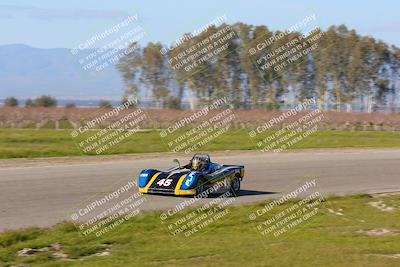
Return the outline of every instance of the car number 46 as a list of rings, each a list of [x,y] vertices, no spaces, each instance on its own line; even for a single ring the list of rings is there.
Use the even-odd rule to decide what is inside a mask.
[[[169,186],[171,183],[173,179],[162,179],[156,183],[158,184],[156,185],[163,186]]]

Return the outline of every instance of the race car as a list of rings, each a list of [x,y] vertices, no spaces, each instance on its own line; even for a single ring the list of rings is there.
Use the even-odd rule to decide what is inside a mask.
[[[142,170],[138,178],[139,192],[144,193],[166,194],[182,196],[184,195],[188,196],[203,195],[208,192],[217,193],[221,193],[221,191],[229,191],[235,195],[239,194],[241,182],[244,176],[244,166],[236,165],[222,165],[211,162],[209,154],[204,153],[196,153],[192,158],[187,165],[181,166],[178,159],[173,159],[178,166],[165,171],[161,171],[153,169],[148,169]]]

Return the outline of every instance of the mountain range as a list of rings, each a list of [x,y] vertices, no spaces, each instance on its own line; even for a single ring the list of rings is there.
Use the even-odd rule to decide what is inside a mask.
[[[34,97],[42,95],[50,95],[55,97],[84,98],[113,98],[120,97],[123,92],[123,84],[119,73],[113,64],[98,72],[91,72],[84,69],[80,62],[81,59],[93,52],[89,50],[85,51],[80,51],[77,55],[73,55],[69,49],[65,48],[44,49],[36,48],[21,44],[13,44],[9,45],[0,45],[0,99],[9,96],[13,96],[21,98]]]

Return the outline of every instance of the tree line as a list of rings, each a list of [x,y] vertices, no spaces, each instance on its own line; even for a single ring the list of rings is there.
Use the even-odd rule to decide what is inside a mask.
[[[278,71],[273,69],[262,71],[248,52],[258,41],[277,35],[280,31],[271,31],[265,26],[254,26],[241,23],[237,23],[231,26],[235,34],[229,41],[227,50],[201,65],[201,69],[189,73],[182,68],[171,67],[170,60],[228,25],[213,26],[199,35],[182,38],[183,42],[166,53],[160,53],[165,47],[160,43],[149,42],[145,47],[129,50],[130,52],[121,58],[117,66],[126,85],[125,97],[138,94],[139,90],[151,96],[154,100],[156,108],[182,108],[182,99],[189,98],[191,108],[199,108],[222,96],[228,96],[234,109],[260,109],[275,110],[291,108],[306,98],[316,98],[320,110],[355,111],[371,112],[380,110],[395,111],[399,109],[399,81],[400,49],[368,36],[361,36],[354,30],[350,30],[344,25],[332,26],[325,31],[319,30],[323,36],[318,42],[318,47],[296,62]],[[261,53],[271,52],[301,35],[299,32],[291,32],[272,44]],[[131,48],[137,47],[138,43],[132,43]]]
[[[30,98],[25,101],[25,107],[29,108],[34,107],[56,107],[57,105],[57,100],[56,98],[49,95],[43,95],[31,100]],[[9,107],[18,107],[20,104],[17,98],[13,96],[11,96],[4,99],[4,106]],[[107,100],[100,100],[98,104],[99,109],[100,108],[111,108],[113,107],[111,102]],[[72,108],[76,107],[76,104],[71,102],[72,103],[67,103],[63,106],[66,108]],[[121,100],[121,104],[125,103],[128,99],[124,98]]]
[[[48,95],[43,95],[39,97],[36,97],[38,98],[32,100],[30,98],[25,101],[25,107],[53,107],[57,106],[57,102],[56,98],[53,97]],[[4,106],[11,107],[15,107],[19,106],[20,103],[19,103],[18,99],[13,96],[11,96],[4,99]]]

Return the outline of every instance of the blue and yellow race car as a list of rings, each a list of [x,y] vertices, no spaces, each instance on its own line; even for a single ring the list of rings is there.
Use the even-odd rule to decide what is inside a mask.
[[[141,171],[138,181],[139,187],[139,192],[144,193],[169,194],[174,195],[203,195],[207,192],[215,193],[217,188],[218,192],[224,191],[229,191],[235,195],[239,194],[241,182],[244,176],[244,166],[236,165],[222,165],[211,162],[209,154],[203,153],[196,153],[187,165],[181,166],[178,160],[174,159],[178,166],[165,171],[161,171],[153,169],[146,169]]]

